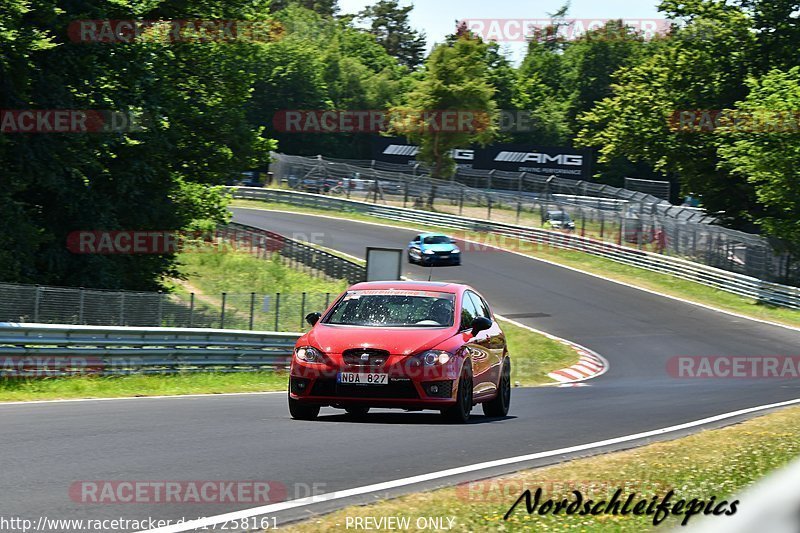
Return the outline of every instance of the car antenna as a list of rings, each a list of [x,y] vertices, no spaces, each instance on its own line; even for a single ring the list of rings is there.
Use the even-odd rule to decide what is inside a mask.
[[[430,268],[429,273],[428,282],[432,281],[431,280],[433,270],[434,266],[433,263]]]

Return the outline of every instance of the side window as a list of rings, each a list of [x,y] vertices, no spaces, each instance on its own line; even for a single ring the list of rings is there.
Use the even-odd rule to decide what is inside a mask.
[[[412,242],[417,243],[421,242],[420,241],[420,235],[416,235],[418,236],[415,236]]]
[[[479,313],[470,295],[467,291],[462,299],[461,317],[460,330],[469,329],[472,325],[472,323]]]
[[[480,297],[476,294],[470,292],[469,294],[473,301],[475,306],[479,313],[479,315],[490,319],[492,318],[490,310],[487,303]]]

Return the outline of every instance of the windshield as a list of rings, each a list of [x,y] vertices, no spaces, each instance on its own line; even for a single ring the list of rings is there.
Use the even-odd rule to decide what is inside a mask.
[[[560,221],[569,221],[570,217],[564,212],[552,212],[548,215],[551,220]]]
[[[424,244],[450,244],[450,239],[445,236],[429,236],[424,238]]]
[[[364,291],[348,291],[333,308],[323,323],[333,325],[344,325],[386,327],[448,327],[454,324],[454,294],[429,291],[366,290]]]

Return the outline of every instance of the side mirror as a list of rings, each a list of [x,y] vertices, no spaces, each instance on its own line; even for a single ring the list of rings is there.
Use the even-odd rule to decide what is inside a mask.
[[[485,317],[479,316],[474,319],[472,323],[472,329],[471,333],[474,338],[479,332],[490,329],[494,323],[490,319]]]
[[[313,312],[305,316],[305,318],[306,322],[313,327],[320,319],[322,315],[318,312]]]

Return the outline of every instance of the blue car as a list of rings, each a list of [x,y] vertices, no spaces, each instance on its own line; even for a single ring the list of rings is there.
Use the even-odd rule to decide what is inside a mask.
[[[428,266],[433,265],[452,265],[456,266],[461,264],[461,251],[456,244],[454,240],[444,234],[432,233],[424,233],[416,236],[409,244],[407,250],[409,263]]]

